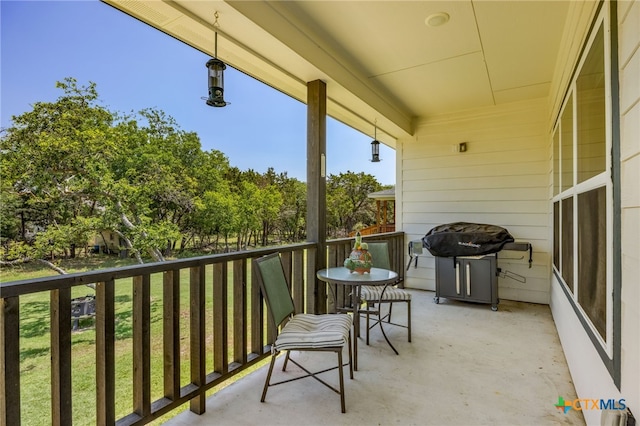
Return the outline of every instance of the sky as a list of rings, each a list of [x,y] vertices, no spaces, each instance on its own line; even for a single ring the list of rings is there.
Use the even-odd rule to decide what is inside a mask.
[[[56,1],[0,0],[0,128],[11,126],[11,117],[29,111],[35,102],[53,102],[64,93],[55,87],[56,82],[69,77],[75,78],[81,87],[95,82],[101,104],[112,111],[127,113],[136,112],[146,108],[157,108],[174,118],[182,130],[195,132],[199,135],[203,150],[215,149],[224,153],[232,166],[264,173],[270,166],[278,173],[287,172],[287,176],[306,181],[306,105],[230,67],[225,72],[225,100],[231,104],[223,108],[208,107],[201,98],[207,96],[207,71],[205,64],[210,57],[171,37],[97,0]],[[379,164],[370,162],[373,128],[370,135],[363,134],[329,117],[327,121],[327,173],[336,175],[348,171],[371,174],[381,183],[387,185],[395,183],[395,151],[381,143]]]

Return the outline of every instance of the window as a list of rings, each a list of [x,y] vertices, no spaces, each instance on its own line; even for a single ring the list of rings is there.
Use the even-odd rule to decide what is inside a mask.
[[[600,26],[576,81],[577,112],[576,110],[578,132],[577,145],[577,164],[578,172],[577,176],[578,182],[583,182],[605,171],[606,133],[604,53],[604,40],[603,27]]]
[[[573,197],[568,197],[570,198],[563,199],[561,203],[562,214],[561,227],[562,243],[561,255],[562,257],[561,264],[562,278],[572,293],[574,289],[573,277],[574,261],[574,257],[573,220]]]
[[[562,115],[560,124],[561,130],[561,140],[562,144],[561,149],[561,171],[562,175],[561,184],[562,191],[565,191],[574,185],[573,171],[573,97],[569,96]]]
[[[613,186],[610,156],[612,149],[612,129],[611,60],[608,56],[610,41],[608,37],[606,12],[604,7],[600,12],[578,64],[556,121],[552,137],[553,151],[553,249],[553,267],[557,277],[604,361],[609,362],[614,356],[613,340],[614,316],[621,306],[614,306],[612,265],[616,256],[612,248],[613,224]]]
[[[602,338],[606,340],[607,288],[607,281],[606,218],[606,192],[605,187],[600,187],[578,195],[578,285],[578,301]]]

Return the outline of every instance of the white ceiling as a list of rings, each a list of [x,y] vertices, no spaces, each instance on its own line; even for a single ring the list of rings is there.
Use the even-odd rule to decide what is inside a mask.
[[[234,67],[302,101],[306,99],[306,82],[321,79],[327,83],[330,115],[368,134],[375,120],[384,133],[378,138],[393,147],[395,138],[413,134],[416,123],[436,115],[548,96],[569,7],[571,1],[499,1],[477,0],[442,1],[275,1],[218,0],[172,1],[102,0],[206,53],[213,54],[213,29],[218,29],[218,57]],[[427,16],[445,11],[450,17],[449,22],[439,27],[425,25]],[[218,26],[214,28],[215,12],[219,15]]]

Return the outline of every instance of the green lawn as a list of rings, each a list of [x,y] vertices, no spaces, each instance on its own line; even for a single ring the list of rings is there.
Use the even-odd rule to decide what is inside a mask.
[[[51,402],[50,395],[50,333],[49,292],[20,297],[21,337],[21,392],[23,425],[50,425]],[[95,332],[92,319],[81,320],[79,330],[72,332],[72,349],[73,419],[76,425],[96,425],[95,376]],[[132,411],[132,279],[115,281],[116,317],[116,419]],[[151,279],[151,343],[152,401],[163,397],[162,314],[162,274],[152,274]],[[181,382],[184,387],[189,381],[189,350],[188,346],[189,292],[188,270],[184,270],[182,278],[180,327],[181,331]],[[81,259],[60,266],[72,272],[132,264],[131,260],[118,260],[95,255],[95,258]],[[51,271],[30,266],[0,270],[0,280],[7,281],[51,275]],[[206,302],[207,310],[207,354],[213,354],[212,294],[211,286],[207,285]],[[72,292],[72,298],[94,293],[89,287],[75,287]],[[213,358],[207,355],[207,371],[213,371]],[[233,316],[231,303],[229,303],[229,316]],[[212,275],[209,269],[206,275],[209,281]],[[233,273],[231,269],[229,275],[231,283]],[[164,418],[175,416],[175,411]],[[234,336],[229,329],[230,339]],[[234,348],[230,340],[229,347]]]

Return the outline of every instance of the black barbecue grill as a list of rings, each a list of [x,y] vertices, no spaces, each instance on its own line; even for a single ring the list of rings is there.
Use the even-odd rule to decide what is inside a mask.
[[[471,302],[490,303],[494,312],[499,302],[497,280],[498,276],[509,278],[525,283],[527,278],[497,267],[498,252],[503,250],[520,251],[529,251],[529,268],[532,262],[532,245],[527,242],[516,242],[512,235],[504,228],[495,225],[461,222],[455,222],[434,227],[421,239],[409,242],[409,257],[408,270],[412,262],[417,266],[418,257],[424,254],[422,248],[426,248],[436,258],[436,295],[433,300],[439,304],[440,297]]]

